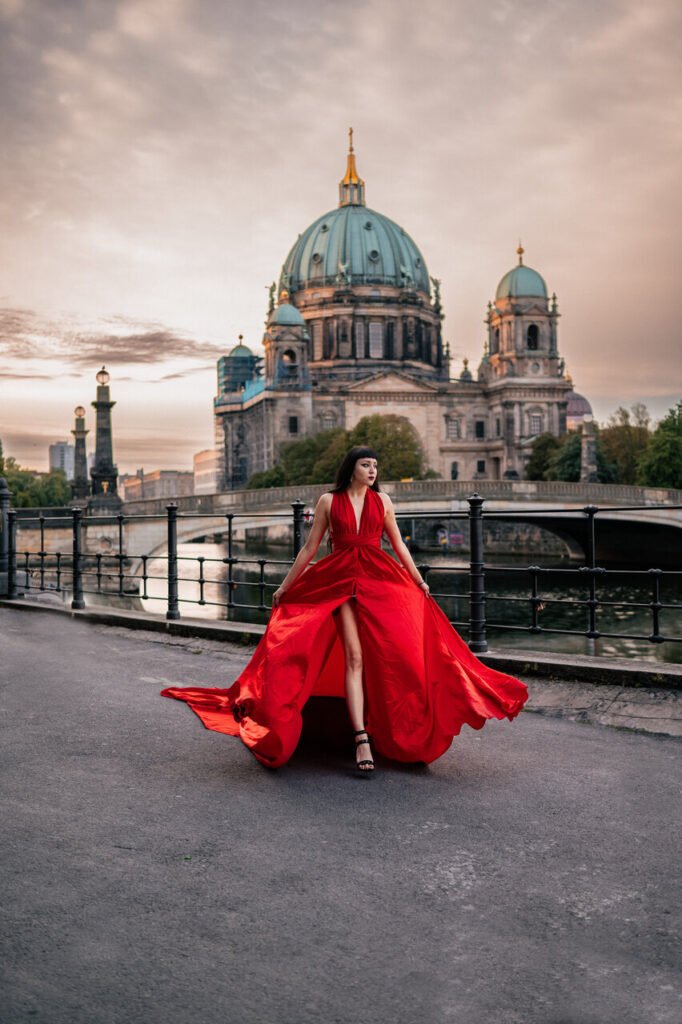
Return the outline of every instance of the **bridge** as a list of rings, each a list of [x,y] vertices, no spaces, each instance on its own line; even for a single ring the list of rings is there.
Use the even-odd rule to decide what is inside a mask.
[[[484,500],[484,521],[507,520],[540,527],[561,538],[572,558],[583,559],[589,542],[592,519],[596,521],[601,562],[654,566],[682,564],[682,491],[627,486],[560,482],[508,481],[455,481],[429,480],[392,482],[381,485],[391,495],[400,517],[430,517],[434,528],[468,512],[468,499],[475,490]],[[229,525],[235,542],[254,536],[276,542],[292,537],[292,503],[298,500],[312,508],[321,494],[330,488],[328,484],[236,491],[204,495],[131,501],[123,505],[122,518],[88,516],[83,525],[83,551],[104,554],[126,551],[135,571],[142,556],[153,557],[166,551],[168,533],[167,506],[171,501],[178,507],[177,538],[179,543],[226,534]],[[43,523],[26,519],[20,509],[18,549],[68,552],[71,536],[69,510],[45,510]],[[594,517],[584,512],[589,506],[599,509]]]

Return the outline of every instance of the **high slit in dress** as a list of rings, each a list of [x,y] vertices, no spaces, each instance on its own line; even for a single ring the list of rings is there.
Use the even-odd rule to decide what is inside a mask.
[[[344,697],[344,657],[333,612],[352,597],[362,650],[367,724],[375,751],[402,762],[431,762],[444,753],[465,724],[479,730],[488,719],[514,719],[528,698],[527,689],[521,681],[481,664],[457,633],[433,598],[427,597],[395,559],[381,548],[385,508],[378,492],[367,489],[358,530],[355,512],[346,492],[334,493],[329,517],[333,552],[307,567],[284,594],[246,668],[229,689],[169,687],[161,695],[187,702],[207,729],[239,737],[259,761],[273,769],[286,763],[297,746],[302,726],[301,711],[310,696]]]

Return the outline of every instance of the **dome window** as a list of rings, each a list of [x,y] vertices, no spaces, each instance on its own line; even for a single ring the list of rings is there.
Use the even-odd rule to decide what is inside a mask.
[[[370,231],[373,229],[373,225],[371,221],[367,220],[363,225],[365,230]]]
[[[413,264],[417,267],[421,267],[422,263],[421,264],[421,259],[418,257],[417,256]]]
[[[313,263],[318,264],[321,262],[322,258],[321,254],[319,252],[315,252],[314,254],[313,252],[312,259]]]
[[[539,330],[537,324],[530,324],[527,330],[527,349],[533,351],[537,351],[539,346]]]
[[[369,252],[368,257],[372,262],[378,262],[380,255],[378,250],[374,249]]]
[[[321,226],[320,231],[323,233],[327,232],[329,230],[329,226],[325,223]]]

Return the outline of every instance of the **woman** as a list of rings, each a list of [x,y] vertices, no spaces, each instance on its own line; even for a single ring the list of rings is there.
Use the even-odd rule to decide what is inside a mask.
[[[345,696],[355,737],[357,770],[367,777],[375,769],[370,742],[383,754],[396,760],[429,762],[444,754],[464,723],[479,730],[489,718],[515,718],[528,697],[524,683],[479,663],[429,595],[429,586],[421,577],[401,537],[390,497],[379,490],[377,456],[370,448],[354,447],[349,451],[338,470],[335,488],[319,498],[310,534],[273,599],[273,610],[268,627],[247,667],[230,689],[168,688],[161,694],[186,701],[209,729],[239,736],[263,764],[278,768],[290,758],[300,737],[302,708],[310,696]],[[310,566],[328,529],[334,551]],[[385,532],[400,564],[380,547]]]

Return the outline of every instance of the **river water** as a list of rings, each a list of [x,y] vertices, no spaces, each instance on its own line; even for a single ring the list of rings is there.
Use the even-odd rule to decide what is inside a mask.
[[[495,568],[486,570],[488,637],[491,648],[510,648],[601,656],[624,656],[649,661],[682,663],[682,642],[651,643],[645,640],[603,637],[597,640],[558,633],[533,634],[495,626],[530,625],[530,576],[526,573],[512,572],[532,562],[552,571],[541,576],[538,593],[545,605],[538,618],[543,629],[586,630],[587,614],[588,580],[576,572],[564,572],[578,567],[569,561],[552,562],[524,555],[505,558],[495,556]],[[182,602],[198,602],[201,596],[200,565],[206,582],[203,588],[204,603],[180,603],[182,616],[265,623],[270,612],[236,606],[226,612],[227,586],[226,546],[209,543],[179,544],[179,596]],[[610,570],[597,583],[598,610],[597,626],[600,633],[622,633],[646,637],[652,633],[652,611],[647,607],[652,598],[652,577],[645,573],[630,576]],[[428,581],[441,606],[466,639],[468,632],[468,562],[455,554],[415,554],[415,561],[433,567]],[[236,605],[257,605],[260,599],[258,558],[274,560],[282,564],[266,566],[264,578],[267,584],[265,602],[269,607],[271,594],[288,569],[287,550],[279,547],[234,546],[234,556],[252,560],[235,566],[233,598]],[[661,585],[661,603],[679,606],[675,609],[663,608],[660,614],[660,631],[664,636],[682,637],[682,574],[663,578]],[[148,575],[161,577],[148,580],[148,599],[141,601],[145,611],[164,613],[166,600],[165,559],[149,560]]]

